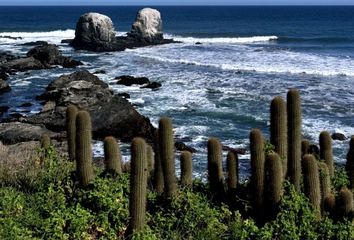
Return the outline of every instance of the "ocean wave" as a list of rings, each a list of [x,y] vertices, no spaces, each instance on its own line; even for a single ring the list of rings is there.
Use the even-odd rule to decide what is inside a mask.
[[[276,40],[279,38],[276,36],[263,36],[243,37],[224,37],[206,38],[186,37],[178,36],[169,34],[165,34],[166,39],[167,38],[172,38],[177,41],[179,41],[185,43],[194,43],[198,42],[206,44],[207,43],[216,43],[223,44],[221,43],[228,44],[246,44],[263,42],[267,42]]]
[[[276,40],[277,43],[314,43],[327,44],[346,43],[353,43],[354,39],[345,37],[278,37]]]

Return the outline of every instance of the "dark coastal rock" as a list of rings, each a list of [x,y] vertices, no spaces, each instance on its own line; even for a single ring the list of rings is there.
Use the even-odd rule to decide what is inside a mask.
[[[0,79],[5,80],[7,80],[9,76],[5,71],[6,70],[0,69]]]
[[[9,107],[7,106],[0,106],[0,117],[6,112],[8,111]]]
[[[42,124],[52,131],[65,131],[65,115],[66,107],[70,104],[76,105],[79,109],[83,109],[89,111],[92,119],[93,135],[95,139],[101,139],[108,135],[112,135],[124,141],[129,141],[136,136],[144,137],[148,141],[153,141],[155,130],[151,124],[149,119],[139,114],[127,100],[122,97],[113,94],[112,90],[109,89],[107,84],[98,79],[96,76],[86,71],[78,71],[69,75],[63,75],[54,81],[47,87],[46,92],[38,98],[46,101],[50,106],[41,112],[26,119],[26,122],[34,124]]]
[[[32,48],[27,54],[27,57],[32,57],[38,60],[45,66],[49,69],[51,65],[60,65],[64,67],[65,68],[73,68],[77,66],[82,65],[83,64],[79,61],[74,60],[69,57],[62,56],[62,55],[57,46],[53,44],[45,44],[47,45],[43,45]]]
[[[60,41],[62,42],[60,43],[66,43],[71,44],[73,40],[74,39],[64,39]]]
[[[21,71],[19,72],[30,70],[34,70],[45,69],[46,67],[38,60],[33,57],[27,57],[25,58],[21,58],[9,61],[1,65],[1,68],[7,72],[11,73],[12,72],[16,72]]]
[[[32,41],[34,42],[29,42],[21,44],[24,46],[35,46],[48,45],[48,42],[44,41]]]
[[[197,42],[194,44],[198,45],[202,45],[202,43],[201,42]]]
[[[112,20],[107,16],[97,13],[86,13],[80,17],[77,23],[75,33],[75,39],[69,44],[76,49],[81,49],[93,51],[108,51],[125,50],[120,48],[116,44],[115,31]]]
[[[103,70],[98,70],[93,73],[94,74],[106,74],[106,71],[102,69]]]
[[[0,95],[5,92],[11,91],[11,89],[8,83],[1,79],[0,80]]]
[[[341,133],[333,133],[331,136],[332,139],[335,140],[343,141],[347,139],[345,135]]]
[[[130,94],[126,93],[121,93],[117,94],[117,95],[127,99],[130,99]]]
[[[52,138],[59,139],[65,137],[61,134],[52,132],[42,126],[37,126],[30,124],[19,122],[10,122],[6,123],[0,123],[0,141],[5,144],[11,144],[35,140],[40,140],[42,134],[47,134]]]
[[[309,147],[309,153],[312,154],[317,155],[317,157],[320,153],[320,149],[318,145],[314,144],[310,144]]]
[[[156,89],[161,87],[163,85],[160,83],[156,82],[152,82],[146,85],[147,86],[142,86],[141,88]]]
[[[177,141],[176,140],[175,145],[176,150],[181,151],[188,151],[192,153],[198,152],[197,151],[197,150],[193,148],[188,146],[184,143],[179,141]]]
[[[239,155],[243,155],[246,154],[246,149],[244,148],[232,148],[228,146],[223,145],[222,148],[223,151],[230,151]]]
[[[6,36],[0,36],[0,38],[8,39],[17,40],[22,39],[22,37],[15,37],[4,35]]]
[[[162,27],[162,21],[160,12],[158,10],[150,8],[144,8],[138,12],[134,23],[133,23],[131,31],[128,33],[128,37],[135,39],[141,42],[151,43],[162,42],[163,38]]]
[[[8,53],[4,52],[0,52],[0,65],[12,60],[17,59],[18,57]],[[5,80],[7,79],[1,78],[4,80]]]
[[[125,75],[121,76],[114,78],[117,79],[117,84],[122,85],[128,86],[135,85],[142,85],[150,83],[149,79],[145,77],[136,77]]]
[[[18,107],[31,107],[33,104],[29,102],[27,102],[22,104]]]

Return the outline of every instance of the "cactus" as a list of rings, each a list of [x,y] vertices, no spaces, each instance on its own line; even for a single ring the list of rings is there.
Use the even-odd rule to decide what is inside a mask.
[[[154,160],[154,182],[153,180],[154,185],[154,189],[155,189],[157,193],[163,193],[164,187],[164,179],[161,160],[160,154],[159,143],[159,139],[158,134],[156,134],[156,138],[154,146],[154,153],[155,151]]]
[[[309,199],[314,208],[318,210],[321,210],[321,195],[320,186],[319,175],[318,164],[316,160],[313,155],[307,154],[306,154],[303,159],[303,166],[304,182],[304,186],[305,194]]]
[[[45,149],[45,150],[49,148],[51,145],[51,140],[48,134],[43,134],[41,137],[41,148]]]
[[[326,196],[323,202],[323,205],[324,211],[328,212],[332,217],[335,213],[335,209],[336,201],[334,194],[330,193],[330,194]]]
[[[350,145],[349,150],[347,154],[346,169],[347,174],[349,178],[350,186],[353,190],[354,188],[354,135],[352,135],[350,141]]]
[[[147,150],[146,148],[147,154],[146,152],[147,156],[147,167],[148,171],[147,175],[148,179],[152,176],[154,169],[154,157],[153,148],[149,145],[147,145]]]
[[[130,223],[129,225],[130,229],[128,232],[132,233],[135,230],[140,230],[144,228],[145,222],[146,206],[147,184],[147,171],[146,150],[146,146],[145,141],[141,138],[134,138],[132,142],[131,149],[131,165],[130,188],[131,186],[129,203]]]
[[[159,120],[159,130],[158,128],[159,139],[160,155],[163,172],[165,188],[166,196],[170,198],[175,196],[177,189],[176,179],[175,174],[175,165],[174,146],[173,131],[171,118],[164,117]]]
[[[353,211],[354,210],[353,201],[353,195],[351,191],[346,188],[342,188],[339,193],[336,202],[337,213],[340,218],[349,216]]]
[[[105,167],[106,170],[112,170],[120,175],[122,172],[121,154],[119,146],[116,139],[111,136],[109,136],[104,139],[104,143]]]
[[[180,158],[181,168],[181,185],[184,186],[191,186],[192,184],[192,153],[188,151],[183,151],[181,154]]]
[[[216,196],[222,198],[224,193],[224,181],[222,165],[222,148],[220,143],[218,139],[216,138],[210,138],[207,143],[208,149],[208,175],[209,185],[212,192],[216,194]]]
[[[320,151],[320,158],[326,162],[324,163],[326,163],[331,177],[335,176],[334,175],[333,153],[332,150],[332,140],[330,134],[326,131],[322,131],[324,132],[321,132],[319,137]]]
[[[227,181],[228,189],[230,190],[234,190],[237,188],[238,184],[238,158],[237,153],[235,153],[231,151],[229,151],[227,155],[227,163],[226,161],[227,167],[228,176]]]
[[[274,213],[274,210],[281,198],[283,192],[282,187],[283,180],[282,165],[281,159],[277,153],[271,153],[267,155],[265,162],[265,182],[264,191],[265,203],[270,213]]]
[[[251,163],[251,184],[253,196],[254,206],[257,211],[263,207],[264,195],[263,197],[264,189],[264,172],[265,158],[264,143],[264,139],[260,130],[258,129],[252,129],[250,135],[250,141]]]
[[[279,95],[272,100],[271,105],[270,113],[271,117],[271,121],[270,126],[271,130],[270,143],[275,147],[275,151],[280,157],[282,161],[282,168],[283,168],[282,172],[286,177],[287,165],[287,128],[286,109],[286,105],[283,99]]]
[[[91,121],[89,113],[85,111],[79,111],[76,118],[76,147],[75,145],[76,153],[75,152],[76,160],[76,166],[77,172],[79,179],[80,185],[84,187],[88,185],[94,178],[92,163],[92,149],[91,142],[92,138]]]
[[[306,140],[302,140],[301,145],[301,152],[302,152],[301,156],[303,156],[310,153],[310,144],[309,140],[305,139]]]
[[[331,194],[331,181],[329,171],[327,165],[323,162],[319,162],[318,164],[320,172],[320,178],[321,194],[322,204],[324,204],[324,200],[327,196]]]
[[[287,174],[290,178],[290,182],[294,185],[296,190],[300,191],[301,166],[301,107],[299,91],[295,89],[289,89],[287,96],[287,112],[288,134],[288,167]]]
[[[77,107],[73,105],[69,105],[67,108],[66,113],[66,121],[67,139],[69,160],[73,161],[75,160],[75,156],[76,132],[76,116],[78,112],[78,111]]]

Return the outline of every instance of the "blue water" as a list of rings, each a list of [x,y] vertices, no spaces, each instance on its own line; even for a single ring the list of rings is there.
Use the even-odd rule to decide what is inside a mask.
[[[110,84],[115,92],[129,92],[139,112],[150,118],[156,126],[159,117],[165,115],[173,117],[177,137],[198,150],[194,157],[195,175],[205,175],[206,151],[206,142],[209,136],[219,137],[224,145],[235,147],[248,147],[248,135],[251,128],[260,128],[267,138],[269,134],[269,105],[272,98],[277,95],[285,97],[288,89],[294,87],[300,89],[303,109],[303,136],[317,144],[319,133],[323,130],[343,133],[348,137],[354,134],[354,7],[347,6],[339,7],[283,7],[279,6],[265,7],[155,7],[162,13],[164,36],[175,38],[183,43],[143,48],[108,54],[73,50],[65,44],[60,44],[60,39],[73,38],[76,22],[80,15],[86,12],[97,12],[110,16],[119,35],[129,31],[137,11],[143,7],[0,7],[0,36],[20,36],[24,39],[14,40],[0,38],[0,51],[9,51],[15,54],[25,54],[29,48],[18,44],[38,40],[44,40],[58,44],[63,52],[85,62],[83,68],[93,71],[104,68],[107,72],[98,76],[103,80]],[[29,75],[19,74],[9,80],[13,91],[0,96],[0,105],[10,105],[10,113],[18,111],[27,114],[39,111],[42,107],[35,99],[55,77],[73,70],[60,69],[33,71]],[[122,87],[114,84],[113,78],[125,74],[149,77],[151,80],[161,82],[163,87],[156,91],[141,90],[137,87]],[[340,142],[334,141],[335,162],[343,164],[348,147],[348,141]],[[249,167],[249,155],[240,156],[241,170],[246,174]],[[34,103],[32,107],[18,107],[25,102]],[[96,149],[100,155],[99,143]],[[194,45],[199,41],[203,45]]]

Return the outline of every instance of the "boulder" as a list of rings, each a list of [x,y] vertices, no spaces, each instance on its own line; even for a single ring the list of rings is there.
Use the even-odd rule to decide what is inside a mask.
[[[0,123],[0,141],[5,144],[14,144],[14,143],[30,141],[35,140],[40,140],[43,133],[44,134],[48,134],[51,138],[60,139],[58,138],[63,138],[65,136],[63,134],[55,133],[49,130],[42,126],[38,126],[30,124],[19,122],[9,122],[5,123]]]
[[[63,75],[48,85],[45,93],[38,97],[50,105],[46,109],[39,113],[26,118],[26,122],[34,124],[43,124],[49,129],[53,131],[65,131],[65,113],[66,109],[69,104],[74,104],[80,109],[86,110],[90,112],[92,120],[93,132],[94,139],[102,139],[106,136],[112,135],[124,141],[128,141],[137,136],[143,137],[150,142],[154,140],[155,129],[151,124],[149,119],[139,114],[129,102],[124,98],[113,93],[106,83],[102,82],[99,78],[85,70],[75,72],[69,75]]]
[[[6,71],[7,72],[21,71],[34,70],[45,69],[46,67],[38,60],[33,57],[27,57],[25,58],[21,58],[9,61],[1,65],[2,69]]]
[[[340,133],[333,133],[331,136],[332,139],[335,140],[343,141],[346,140],[346,136],[344,134]]]
[[[19,58],[15,56],[5,52],[0,52],[0,65],[12,60]],[[2,78],[5,80],[7,79]]]
[[[76,27],[74,40],[70,43],[74,48],[78,49],[82,49],[96,51],[109,51],[116,50],[114,44],[116,41],[115,35],[115,31],[112,20],[107,16],[98,13],[94,13],[90,12],[92,13],[87,13],[81,16],[78,21]]]
[[[10,91],[11,89],[8,83],[1,79],[0,80],[0,94],[2,94],[2,93]]]
[[[131,30],[128,34],[128,36],[142,42],[152,43],[156,42],[160,42],[163,40],[162,25],[162,21],[160,12],[158,10],[150,8],[144,8],[137,13],[136,19],[132,26]]]
[[[178,141],[177,142],[176,140],[175,145],[176,150],[181,151],[188,151],[192,153],[196,153],[198,151],[192,147],[187,146],[185,143]]]
[[[146,85],[147,86],[142,86],[141,88],[156,89],[161,87],[163,85],[160,83],[156,82],[152,82]]]
[[[122,85],[128,86],[135,85],[140,85],[149,84],[150,82],[148,78],[144,77],[135,77],[127,75],[123,75],[123,76],[116,77],[115,79],[118,79],[117,84]]]
[[[72,68],[83,64],[79,61],[74,60],[69,57],[62,56],[61,52],[60,52],[58,47],[54,44],[46,44],[44,45],[38,46],[33,48],[27,53],[27,57],[32,57],[38,60],[45,66],[49,68],[53,65],[60,65],[64,67],[65,68]]]

